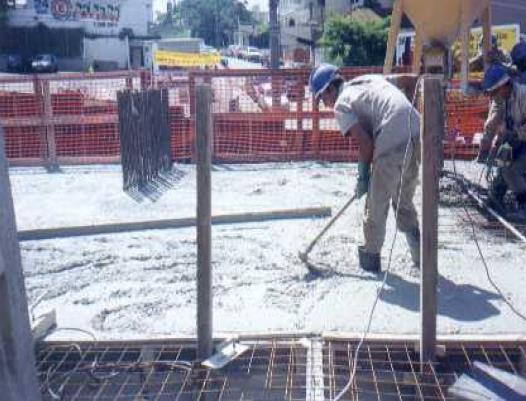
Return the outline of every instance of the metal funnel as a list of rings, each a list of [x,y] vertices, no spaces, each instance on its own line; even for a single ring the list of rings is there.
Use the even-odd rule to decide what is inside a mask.
[[[462,28],[471,26],[474,22],[489,5],[491,0],[403,0],[403,8],[406,14],[415,27],[416,31],[421,33],[424,45],[440,43],[446,47],[450,47],[457,38],[458,38]]]

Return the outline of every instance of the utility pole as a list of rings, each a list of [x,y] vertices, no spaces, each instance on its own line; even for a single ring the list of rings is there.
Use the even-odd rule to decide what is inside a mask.
[[[217,49],[221,48],[220,28],[220,19],[219,0],[215,0],[215,44]]]
[[[273,70],[279,69],[280,53],[279,33],[278,12],[278,8],[279,0],[269,0],[269,31],[270,53],[270,65]]]
[[[279,0],[269,0],[269,31],[270,53],[271,80],[272,92],[272,107],[274,108],[280,106],[281,102],[281,80],[277,75],[280,65],[280,46],[279,33],[278,8]]]

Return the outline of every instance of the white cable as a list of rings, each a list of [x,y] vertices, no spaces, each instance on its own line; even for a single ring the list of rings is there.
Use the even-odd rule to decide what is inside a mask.
[[[466,205],[462,202],[462,207],[467,217],[470,224],[471,229],[474,242],[477,249],[478,254],[482,264],[485,270],[486,276],[488,281],[495,291],[499,294],[503,301],[515,315],[519,317],[521,320],[526,321],[526,315],[519,311],[515,306],[505,295],[495,282],[491,275],[489,266],[483,253],[482,248],[480,245],[476,230],[475,223]],[[453,166],[454,174],[457,178],[461,176],[457,172],[455,159],[453,159]],[[469,191],[464,182],[461,186],[465,191]]]
[[[353,383],[356,375],[359,352],[366,338],[370,331],[375,310],[381,295],[384,289],[391,269],[392,257],[398,233],[398,215],[400,208],[400,201],[402,193],[403,182],[405,173],[408,154],[408,151],[412,142],[412,119],[414,107],[421,79],[424,77],[421,75],[418,79],[415,88],[411,104],[412,108],[409,114],[408,121],[409,138],[405,148],[405,151],[400,179],[398,195],[396,203],[397,207],[395,211],[395,224],[396,228],[389,254],[388,263],[384,276],[370,311],[366,327],[358,344],[355,350],[355,355],[353,361],[353,369],[347,384],[333,400],[334,401],[339,401],[347,392]]]

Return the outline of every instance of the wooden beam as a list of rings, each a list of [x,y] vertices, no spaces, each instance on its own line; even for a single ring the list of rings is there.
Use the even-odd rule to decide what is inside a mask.
[[[171,219],[131,222],[104,224],[84,226],[77,226],[24,230],[18,231],[18,239],[21,241],[27,241],[74,237],[132,232],[149,230],[172,229],[196,227],[196,218],[190,217],[188,218]],[[311,208],[284,210],[279,210],[264,212],[254,212],[213,216],[211,220],[213,225],[240,224],[275,220],[294,219],[304,219],[320,217],[327,217],[331,215],[331,208],[327,207],[315,207]]]
[[[461,31],[461,89],[466,91],[468,87],[469,75],[469,41],[470,27],[467,25],[463,25]]]
[[[492,22],[491,1],[489,5],[484,11],[481,16],[482,23],[483,37],[484,66],[484,71],[486,71],[489,67],[490,58],[489,55],[491,51],[492,47]]]
[[[212,93],[211,86],[207,84],[198,84],[196,88],[196,153],[197,185],[197,338],[197,359],[202,360],[209,358],[213,352],[213,328],[212,273],[211,260],[212,256],[211,235],[211,175],[212,117]]]
[[[422,63],[423,49],[423,34],[417,30],[416,29],[415,36],[415,42],[414,47],[413,62],[412,73],[415,74],[420,74],[421,67]]]
[[[389,29],[387,48],[386,55],[383,72],[385,74],[391,74],[393,69],[393,60],[395,55],[398,38],[403,12],[403,0],[395,0],[392,13],[390,31]]]
[[[421,328],[420,359],[423,364],[433,360],[435,356],[436,346],[437,285],[438,265],[438,211],[439,189],[439,145],[444,128],[444,108],[442,92],[442,82],[440,78],[428,77],[423,80],[423,108],[421,130],[422,154],[422,207],[421,272],[420,304],[421,312]]]
[[[88,125],[111,124],[118,124],[118,116],[116,113],[112,114],[104,113],[97,113],[99,114],[77,115],[67,115],[47,116],[40,117],[36,116],[20,117],[12,117],[0,118],[0,122],[4,128],[36,127],[41,126],[46,126],[50,125],[54,126],[61,125],[73,125],[77,126]],[[32,132],[30,135],[34,135]]]
[[[0,273],[0,395],[1,401],[41,400],[38,382],[30,328],[27,302],[22,269],[19,244],[16,235],[16,227],[14,210],[8,173],[7,161],[5,157],[3,132],[0,126],[0,266],[3,273]]]
[[[57,153],[56,144],[55,125],[52,121],[53,112],[50,89],[50,82],[47,80],[43,80],[42,85],[43,115],[43,119],[46,130],[47,158],[47,163],[50,168],[55,169],[57,165]]]

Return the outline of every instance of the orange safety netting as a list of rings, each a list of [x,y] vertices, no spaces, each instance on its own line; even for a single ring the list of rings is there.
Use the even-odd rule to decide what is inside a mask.
[[[87,74],[61,74],[40,76],[6,77],[0,79],[0,121],[6,132],[6,152],[11,163],[19,165],[57,163],[102,163],[119,161],[119,138],[117,106],[117,91],[125,89],[139,89],[149,87],[166,88],[169,96],[172,156],[175,161],[192,161],[194,144],[195,102],[195,85],[202,82],[210,83],[213,91],[213,157],[215,162],[253,162],[306,160],[355,161],[357,156],[357,146],[339,133],[331,110],[315,105],[308,87],[309,70],[301,69],[272,71],[268,70],[226,70],[203,70],[152,76],[146,71]],[[476,134],[482,131],[488,108],[488,99],[483,96],[466,98],[458,89],[448,89],[447,94],[444,146],[446,157],[472,158],[477,153],[478,141]],[[381,73],[381,67],[367,68],[344,68],[343,73],[346,79],[368,73]]]

